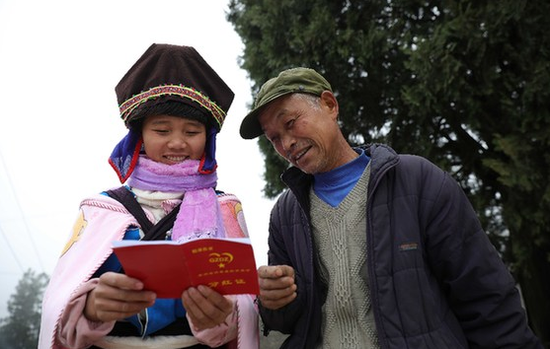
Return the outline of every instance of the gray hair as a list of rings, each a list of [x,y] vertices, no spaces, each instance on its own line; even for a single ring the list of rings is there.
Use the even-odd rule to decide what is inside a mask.
[[[320,108],[320,98],[319,96],[308,93],[293,93],[293,98],[299,99],[307,103],[312,109],[319,110]]]

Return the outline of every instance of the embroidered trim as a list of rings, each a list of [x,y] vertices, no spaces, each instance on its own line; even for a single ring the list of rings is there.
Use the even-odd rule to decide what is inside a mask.
[[[126,122],[133,110],[141,104],[146,102],[146,101],[160,97],[164,95],[174,95],[189,99],[199,104],[210,112],[214,117],[220,128],[220,130],[226,115],[224,111],[214,102],[200,92],[192,88],[181,85],[163,85],[161,86],[153,87],[146,91],[140,93],[123,102],[119,107],[121,118]]]

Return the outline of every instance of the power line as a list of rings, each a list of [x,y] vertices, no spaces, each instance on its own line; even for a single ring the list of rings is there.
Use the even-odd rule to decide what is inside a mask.
[[[39,265],[44,273],[45,269],[40,256],[34,240],[33,236],[30,231],[28,223],[24,215],[16,193],[13,186],[9,172],[4,159],[1,150],[0,152],[0,161],[1,161],[6,174],[8,184],[12,192],[15,199],[15,204],[21,215],[25,228],[26,233],[29,237],[34,253],[36,255]],[[20,262],[17,258],[6,236],[2,229],[2,234],[8,243],[8,245],[21,269],[23,271],[22,266]]]
[[[23,266],[22,264],[15,253],[1,226],[0,227],[0,232],[6,241],[6,246],[8,247],[12,254],[22,273],[23,272],[24,272]]]

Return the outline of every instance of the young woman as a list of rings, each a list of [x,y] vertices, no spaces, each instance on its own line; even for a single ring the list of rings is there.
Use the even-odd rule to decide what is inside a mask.
[[[215,140],[234,96],[229,87],[192,47],[153,44],[121,80],[116,89],[121,115],[130,132],[115,148],[109,160],[123,186],[83,200],[73,233],[60,258],[44,297],[39,348],[217,348],[255,348],[259,346],[257,312],[252,295],[223,296],[208,286],[190,287],[176,299],[157,299],[155,293],[144,289],[141,281],[125,275],[111,247],[114,240],[129,239],[158,239],[187,240],[208,237],[248,237],[240,202],[235,196],[216,190]],[[139,212],[130,212],[127,202],[136,199]]]

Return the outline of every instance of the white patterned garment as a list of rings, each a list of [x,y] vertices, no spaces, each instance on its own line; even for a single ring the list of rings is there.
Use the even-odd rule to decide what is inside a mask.
[[[320,348],[379,348],[369,294],[367,267],[366,220],[366,208],[368,181],[371,166],[367,166],[360,179],[352,190],[337,207],[333,207],[323,201],[311,189],[310,198],[312,206],[311,213],[314,240],[319,253],[321,276],[328,286],[328,295],[322,310],[322,342],[318,344]]]

